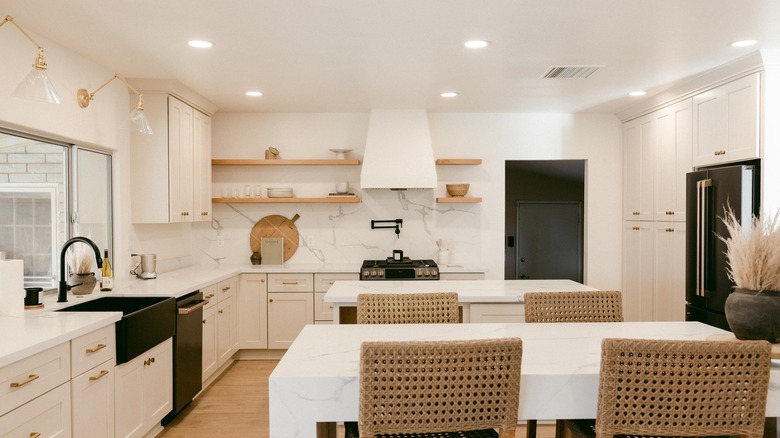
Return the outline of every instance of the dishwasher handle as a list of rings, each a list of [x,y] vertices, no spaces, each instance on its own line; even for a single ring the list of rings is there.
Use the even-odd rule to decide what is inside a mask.
[[[210,300],[202,300],[190,306],[189,306],[178,308],[178,314],[181,315],[186,315],[196,310],[200,309],[210,302],[208,301]]]

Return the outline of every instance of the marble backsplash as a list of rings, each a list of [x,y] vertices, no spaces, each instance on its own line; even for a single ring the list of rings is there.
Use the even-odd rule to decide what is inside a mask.
[[[355,264],[356,270],[363,259],[382,259],[390,256],[395,249],[403,250],[405,256],[417,259],[437,259],[437,239],[450,247],[449,265],[482,266],[480,234],[482,215],[481,204],[460,204],[436,203],[433,190],[408,190],[404,191],[373,190],[358,193],[363,202],[355,204],[285,204],[255,204],[249,203],[213,204],[213,219],[211,223],[197,223],[192,226],[193,264],[248,264],[250,255],[249,234],[256,222],[266,215],[278,214],[291,219],[296,213],[301,216],[295,223],[300,235],[298,251],[284,264],[288,265],[335,264]],[[396,236],[393,229],[371,229],[371,220],[386,220],[404,219],[400,235]]]

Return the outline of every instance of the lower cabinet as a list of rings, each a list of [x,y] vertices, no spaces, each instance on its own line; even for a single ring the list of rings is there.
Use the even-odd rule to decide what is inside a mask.
[[[312,324],[314,320],[314,301],[312,292],[305,293],[285,292],[268,292],[268,349],[288,349],[294,340],[306,324]]]
[[[238,295],[239,345],[239,349],[268,349],[268,336],[267,311],[268,307],[267,292],[267,274],[242,274],[240,278],[240,284]]]
[[[27,403],[0,417],[0,434],[4,437],[71,437],[71,400],[70,387],[69,383],[64,383]]]
[[[85,437],[103,438],[114,436],[114,411],[115,383],[114,360],[109,360],[95,368],[72,379],[71,386],[73,409],[73,437]]]
[[[115,367],[115,437],[143,437],[156,426],[158,426],[163,417],[172,410],[172,338],[165,341],[130,361]]]
[[[229,360],[238,349],[238,308],[236,300],[240,289],[239,284],[239,277],[235,276],[206,287],[200,289],[205,298],[209,300],[208,304],[203,307],[202,370],[202,382],[206,382],[213,374]]]

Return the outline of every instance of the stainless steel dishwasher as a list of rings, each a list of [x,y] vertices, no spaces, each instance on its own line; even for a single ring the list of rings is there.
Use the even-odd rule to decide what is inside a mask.
[[[173,409],[162,421],[166,423],[175,417],[202,389],[202,327],[203,307],[207,302],[203,297],[203,292],[195,291],[180,297],[176,300],[177,310],[176,331],[173,340]]]

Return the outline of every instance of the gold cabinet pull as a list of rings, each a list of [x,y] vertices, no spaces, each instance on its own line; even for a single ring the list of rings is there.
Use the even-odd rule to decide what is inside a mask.
[[[282,284],[285,285],[297,285],[298,283],[298,281],[282,281]]]
[[[37,432],[30,432],[29,437],[32,438],[39,438],[41,435],[41,433]]]
[[[632,227],[632,230],[637,231],[641,229],[638,227]]]
[[[222,290],[224,292],[225,292],[231,289],[231,287],[229,286],[225,286],[227,287],[223,287]]]
[[[88,348],[86,349],[86,353],[90,354],[98,351],[101,350],[107,346],[106,344],[100,343],[95,347],[93,348]]]
[[[223,310],[218,310],[219,315],[220,314],[224,313]]]
[[[105,370],[101,370],[99,374],[96,376],[91,376],[89,377],[89,381],[96,381],[104,377],[109,374],[109,371]]]
[[[29,374],[28,377],[20,382],[14,382],[10,383],[10,387],[13,388],[18,388],[28,384],[35,380],[39,379],[39,375],[33,374]]]
[[[269,299],[269,303],[273,303],[273,299]]]

